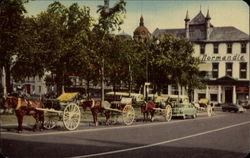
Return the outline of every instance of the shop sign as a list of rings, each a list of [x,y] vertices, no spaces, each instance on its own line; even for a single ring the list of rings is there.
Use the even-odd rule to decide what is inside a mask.
[[[248,87],[236,87],[236,91],[239,93],[248,93],[249,89]]]
[[[215,62],[224,61],[245,61],[245,59],[244,55],[239,54],[233,55],[227,55],[223,56],[219,55],[213,55],[215,56],[211,55],[205,55],[207,54],[203,55],[201,58],[201,61],[205,62],[206,61],[217,61]]]

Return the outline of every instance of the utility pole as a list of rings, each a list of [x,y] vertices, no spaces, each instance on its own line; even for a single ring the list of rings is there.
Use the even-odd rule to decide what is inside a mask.
[[[104,53],[102,57],[102,61],[101,76],[101,101],[103,102],[105,100],[104,95]],[[109,10],[109,0],[104,0],[105,13],[107,13]],[[106,32],[104,35],[105,37]]]

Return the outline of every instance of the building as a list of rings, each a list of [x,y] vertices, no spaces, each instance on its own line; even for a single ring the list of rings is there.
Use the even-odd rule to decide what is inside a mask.
[[[190,20],[187,10],[186,16],[184,20],[185,24],[185,28],[179,29],[157,29],[153,32],[153,36],[157,38],[165,34],[170,34],[182,38],[187,38],[193,43],[194,51],[195,51],[194,56],[199,57],[201,61],[206,64],[210,75],[205,89],[194,89],[194,101],[197,102],[201,98],[208,98],[211,102],[218,103],[226,103],[224,102],[239,103],[245,100],[249,100],[250,91],[249,62],[249,35],[232,26],[215,27],[211,22],[211,18],[208,10],[206,16],[204,16],[201,10],[194,18]],[[170,84],[168,92],[170,93],[173,91]],[[202,71],[201,66],[200,69]]]
[[[147,28],[147,27],[144,26],[144,20],[142,15],[140,18],[140,22],[138,27],[135,29],[133,38],[136,40],[143,40],[148,38],[152,35],[151,34]]]
[[[13,84],[14,88],[14,92],[18,86],[22,87],[23,92],[30,95],[35,95],[39,96],[43,95],[47,93],[47,87],[45,81],[45,76],[39,77],[41,76],[35,76],[31,77],[26,77],[24,81],[25,82],[18,81],[20,82],[14,82]]]

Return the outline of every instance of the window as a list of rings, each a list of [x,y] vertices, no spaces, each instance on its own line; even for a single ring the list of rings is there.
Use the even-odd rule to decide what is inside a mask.
[[[227,52],[228,54],[232,54],[232,43],[228,43],[227,46]]]
[[[247,64],[245,61],[244,63],[240,63],[240,78],[245,79],[247,75]]]
[[[218,73],[219,63],[212,63],[212,78],[218,78]]]
[[[201,98],[206,98],[206,94],[204,93],[198,93],[198,100],[203,99]]]
[[[241,43],[241,53],[246,53],[246,43]]]
[[[232,67],[233,63],[226,63],[226,75],[233,77],[232,76]]]
[[[214,51],[213,49],[214,54],[218,54],[218,45],[219,47],[218,43],[214,43],[213,45]]]
[[[213,101],[217,101],[218,96],[217,98],[217,96],[219,95],[215,94],[210,94],[210,100]]]
[[[41,93],[41,86],[39,86],[39,93]]]
[[[205,54],[205,44],[200,44],[200,54]]]
[[[178,86],[176,85],[172,85],[171,94],[176,95],[178,95]]]

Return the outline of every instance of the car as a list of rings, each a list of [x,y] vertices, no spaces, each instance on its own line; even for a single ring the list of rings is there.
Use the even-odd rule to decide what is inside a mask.
[[[222,105],[222,111],[224,112],[228,111],[229,112],[233,111],[236,112],[241,112],[241,113],[245,111],[245,110],[242,106],[235,104],[231,103],[227,103],[227,104]]]
[[[192,118],[196,118],[197,116],[197,111],[194,105],[190,103],[176,103],[178,104],[174,104],[176,105],[172,107],[172,116],[175,117],[182,117],[183,119],[187,119],[186,118],[191,116]]]

